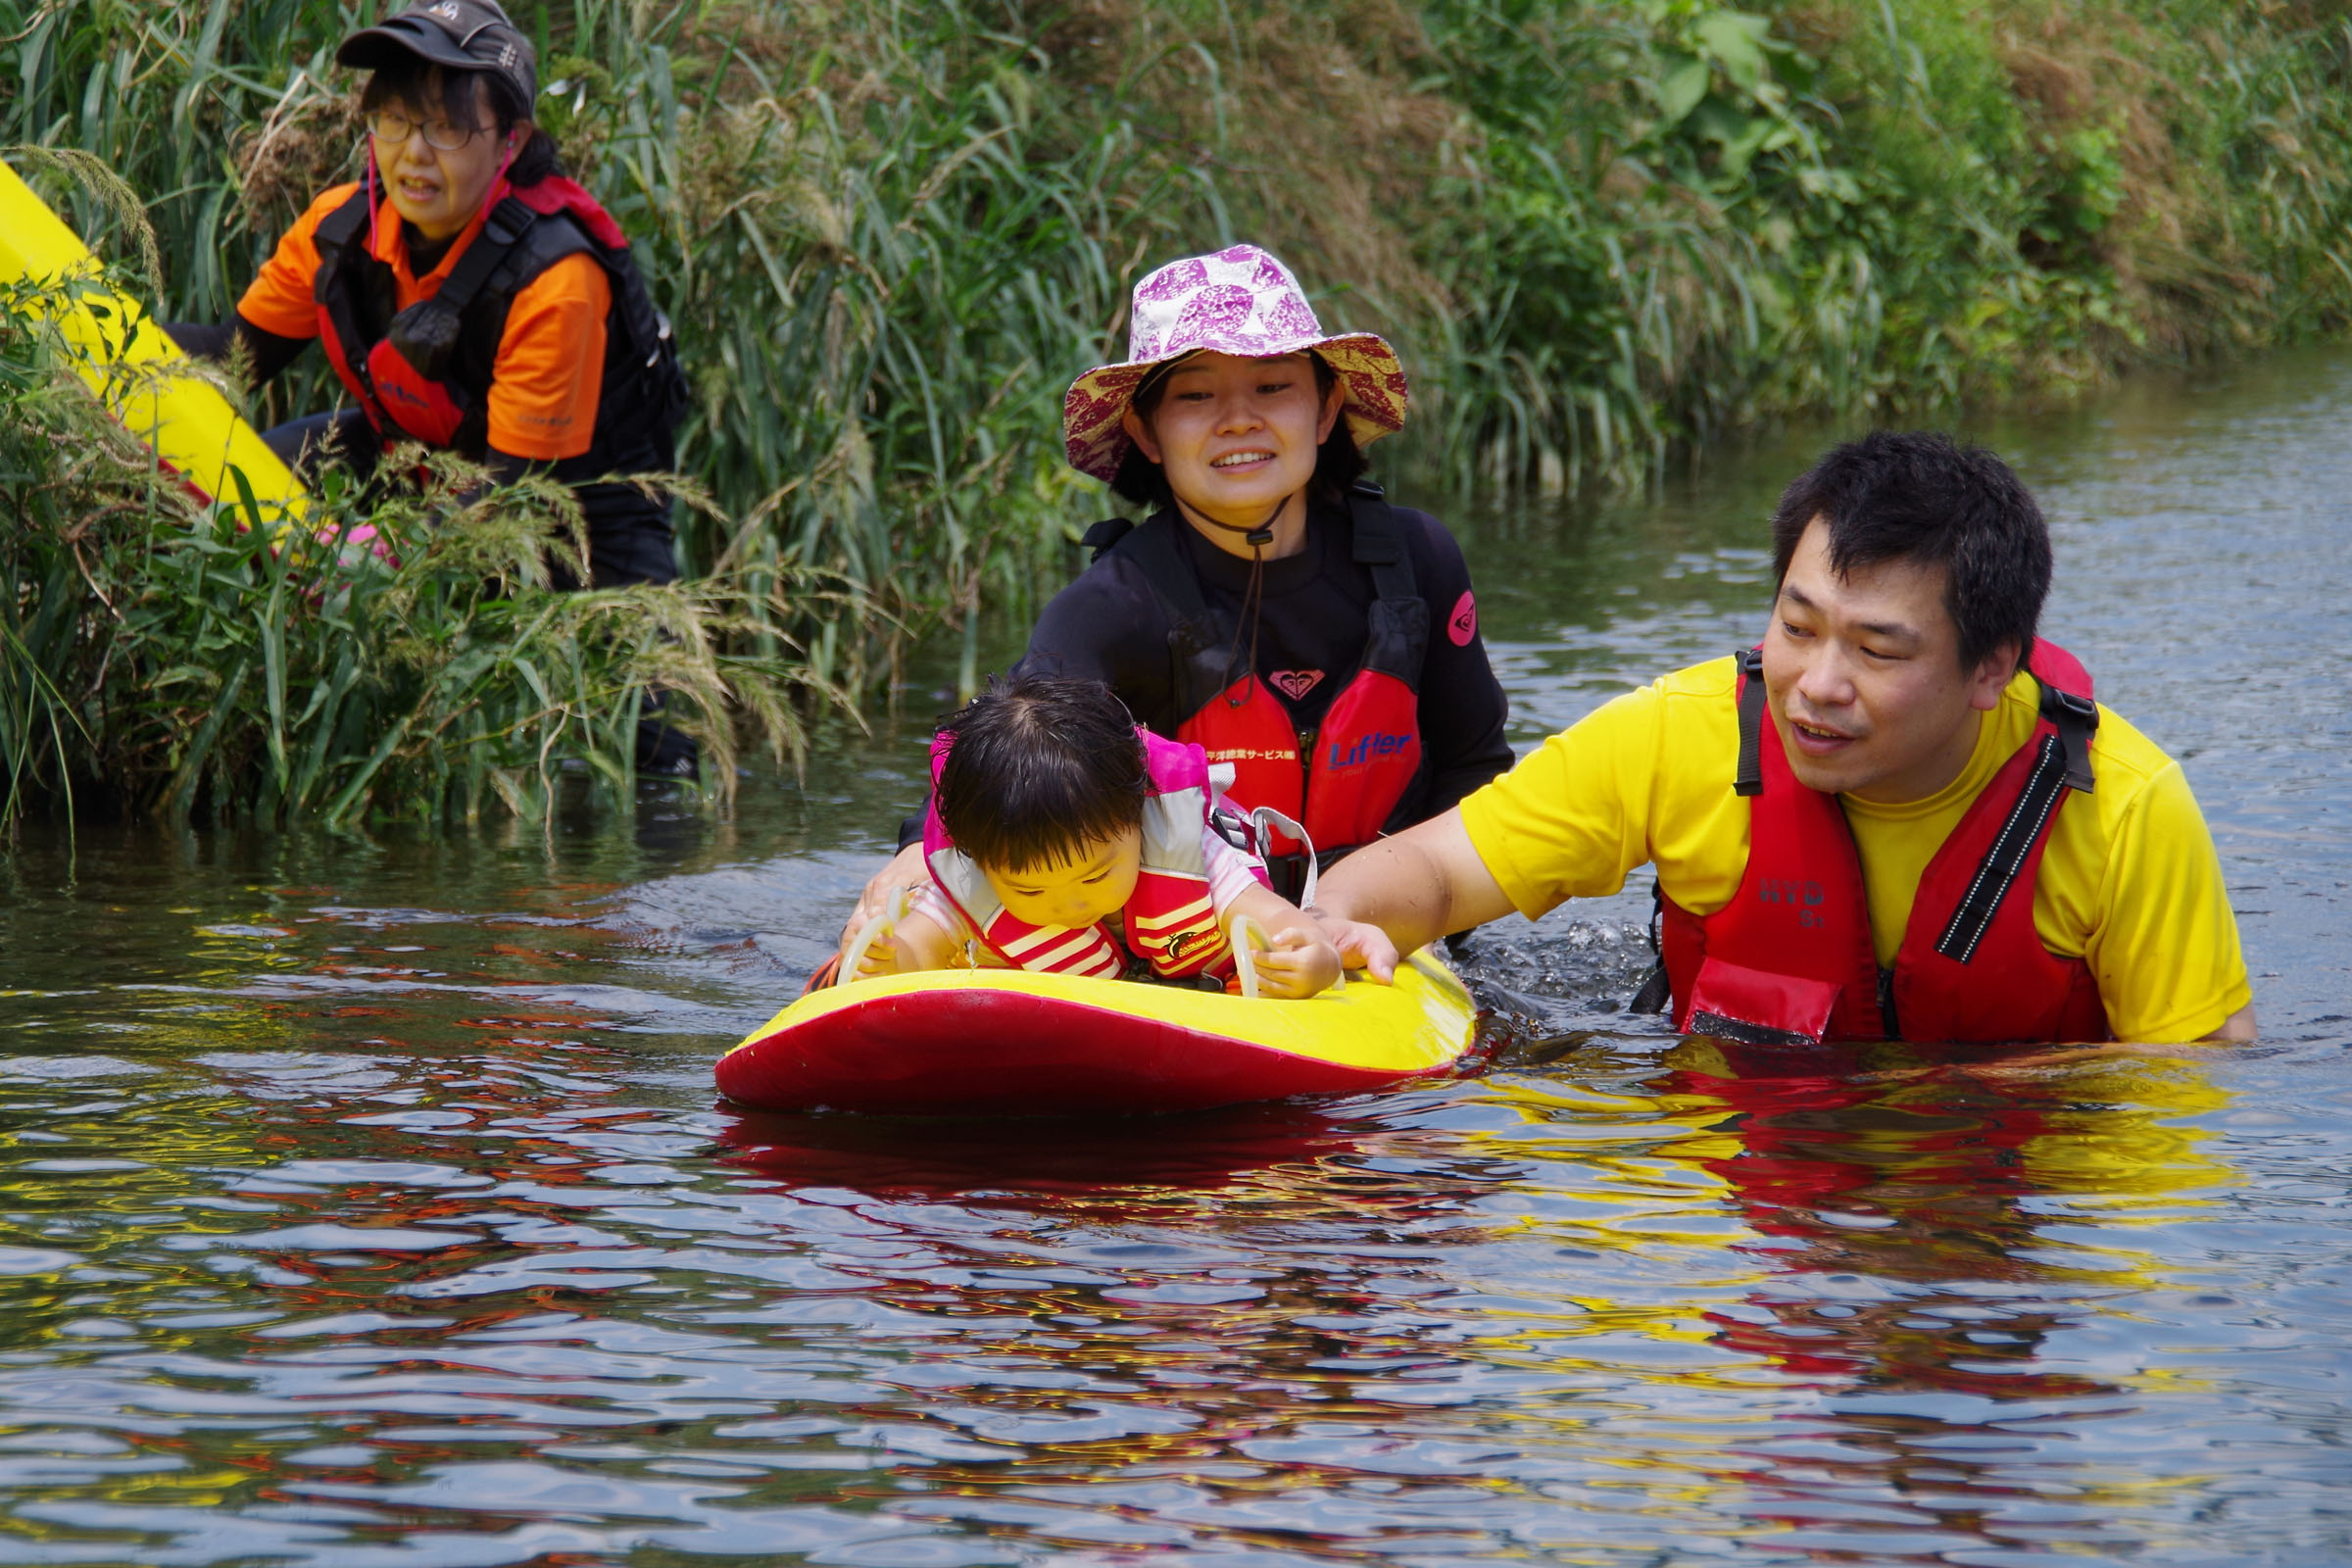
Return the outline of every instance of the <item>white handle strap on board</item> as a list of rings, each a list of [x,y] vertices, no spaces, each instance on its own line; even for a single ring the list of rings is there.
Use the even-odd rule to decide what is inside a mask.
[[[1271,941],[1258,922],[1247,914],[1236,914],[1229,924],[1229,940],[1242,996],[1249,1000],[1258,1000],[1259,995],[1254,953],[1271,950]]]
[[[1318,877],[1315,847],[1311,838],[1301,824],[1272,808],[1262,806],[1251,809],[1249,816],[1260,858],[1267,858],[1274,831],[1278,830],[1298,840],[1302,846],[1305,869],[1299,906],[1303,907],[1314,903]]]
[[[866,922],[853,942],[838,972],[837,985],[845,985],[859,979],[858,968],[871,945],[890,936],[907,911],[907,889],[900,887],[893,889],[884,912]]]

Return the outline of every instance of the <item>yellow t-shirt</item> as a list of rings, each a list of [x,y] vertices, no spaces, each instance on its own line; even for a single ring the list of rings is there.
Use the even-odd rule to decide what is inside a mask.
[[[1696,916],[1728,906],[1746,869],[1749,806],[1730,788],[1738,750],[1735,662],[1728,658],[1680,670],[1602,706],[1461,803],[1472,844],[1515,906],[1532,919],[1569,898],[1612,895],[1636,866],[1652,861],[1666,895]],[[2034,891],[2034,925],[2049,952],[2088,962],[2116,1038],[2149,1043],[2207,1036],[2252,1000],[2236,929],[2209,831],[2180,767],[2129,723],[2102,706],[2092,753],[2096,791],[2066,798],[2052,828]],[[1888,807],[1840,796],[1859,850],[1879,963],[1888,964],[1901,941],[1921,874],[1971,803],[2035,727],[2037,686],[2022,671],[1982,723],[1976,750],[1959,779],[1932,798]]]

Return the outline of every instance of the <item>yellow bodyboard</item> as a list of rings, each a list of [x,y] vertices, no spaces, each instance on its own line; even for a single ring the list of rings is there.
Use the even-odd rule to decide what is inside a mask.
[[[1028,1114],[1162,1111],[1311,1094],[1357,1094],[1457,1066],[1475,1044],[1476,1004],[1442,961],[1426,950],[1398,966],[1393,986],[1358,979],[1305,1001],[1259,1001],[1179,987],[999,969],[938,971],[862,980],[802,996],[716,1063],[718,1087],[740,1103],[766,1108]]]
[[[196,374],[173,371],[170,366],[188,363],[140,303],[101,283],[96,260],[75,234],[5,163],[0,163],[0,281],[58,285],[49,297],[54,318],[75,357],[75,371],[123,425],[153,450],[157,458],[205,500],[236,503],[240,495],[232,473],[242,473],[267,527],[298,519],[306,510],[302,484],[216,386]]]

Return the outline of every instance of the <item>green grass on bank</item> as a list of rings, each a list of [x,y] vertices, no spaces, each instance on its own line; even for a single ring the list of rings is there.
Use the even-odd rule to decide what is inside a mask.
[[[762,743],[778,763],[796,761],[805,746],[804,699],[834,696],[789,649],[759,649],[754,616],[801,613],[782,592],[766,597],[731,570],[662,589],[561,593],[550,584],[551,564],[584,577],[586,533],[571,491],[541,480],[484,496],[478,468],[435,459],[421,490],[370,499],[331,473],[302,526],[268,528],[249,505],[203,506],[102,411],[73,373],[74,352],[45,318],[47,295],[0,284],[0,467],[15,513],[0,545],[0,828],[45,795],[71,814],[76,793],[175,822],[435,820],[500,809],[536,820],[555,806],[559,772],[578,766],[608,799],[631,790],[638,723],[650,709],[702,743],[709,789],[722,797],[734,789],[739,742]]]
[[[775,682],[869,691],[912,639],[989,609],[1023,615],[1071,566],[1070,531],[1109,506],[1059,461],[1058,394],[1076,369],[1121,351],[1127,286],[1152,265],[1243,237],[1270,244],[1303,273],[1328,322],[1394,335],[1415,379],[1416,430],[1388,457],[1452,484],[1547,488],[1630,482],[1747,422],[1794,414],[1903,411],[2095,385],[2134,362],[2222,353],[2341,329],[2350,306],[2352,9],[2340,0],[1806,0],[1739,12],[1686,0],[1112,0],[518,4],[541,42],[544,121],[636,239],[658,298],[677,320],[698,399],[682,461],[716,506],[681,524],[689,569],[723,574],[729,655],[769,662]],[[0,141],[90,150],[142,193],[161,251],[165,315],[220,318],[308,197],[355,169],[359,133],[332,43],[390,7],[318,0],[0,0]],[[26,168],[96,241],[122,256],[136,247],[95,199]],[[331,388],[315,365],[262,398],[264,420],[323,405]],[[72,466],[27,425],[7,437],[31,473],[61,480]],[[46,579],[12,566],[15,628],[39,615]],[[84,760],[103,770],[136,750],[110,729]],[[72,527],[73,486],[46,490]],[[107,697],[106,725],[137,704]]]

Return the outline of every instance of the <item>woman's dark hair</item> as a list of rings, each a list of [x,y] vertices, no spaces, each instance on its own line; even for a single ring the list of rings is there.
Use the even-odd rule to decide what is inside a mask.
[[[1338,505],[1369,466],[1343,412],[1319,449],[1316,466],[1307,486],[1311,500]],[[1162,466],[1145,457],[1140,448],[1131,442],[1110,484],[1115,494],[1155,511],[1173,506],[1174,499]],[[1149,423],[1164,394],[1169,371],[1184,361],[1177,360],[1155,368],[1136,389],[1132,405],[1139,418]],[[1315,376],[1318,398],[1327,397],[1338,376],[1321,355],[1308,350]]]
[[[436,104],[452,123],[477,125],[479,109],[485,99],[494,119],[496,134],[504,135],[532,115],[515,83],[500,74],[448,69],[415,55],[374,71],[361,93],[363,115],[397,102],[426,112]],[[520,187],[562,171],[556,143],[546,131],[534,127],[532,136],[517,153],[507,173],[511,183]],[[473,85],[483,84],[479,96]]]
[[[2021,666],[2030,655],[2053,569],[2047,525],[2033,496],[2008,466],[1988,450],[1930,432],[1875,432],[1836,448],[1787,488],[1772,518],[1776,591],[1807,527],[1818,517],[1826,527],[1829,564],[1838,574],[1887,562],[1906,561],[1945,568],[1944,605],[1957,629],[1959,662],[1967,670],[2006,644],[2015,643]]]
[[[939,776],[934,800],[942,822],[959,850],[984,868],[1014,872],[1070,863],[1083,849],[1140,825],[1150,783],[1144,749],[1130,712],[1108,687],[1098,681],[1020,673],[991,680],[980,696],[941,722],[953,742]]]

